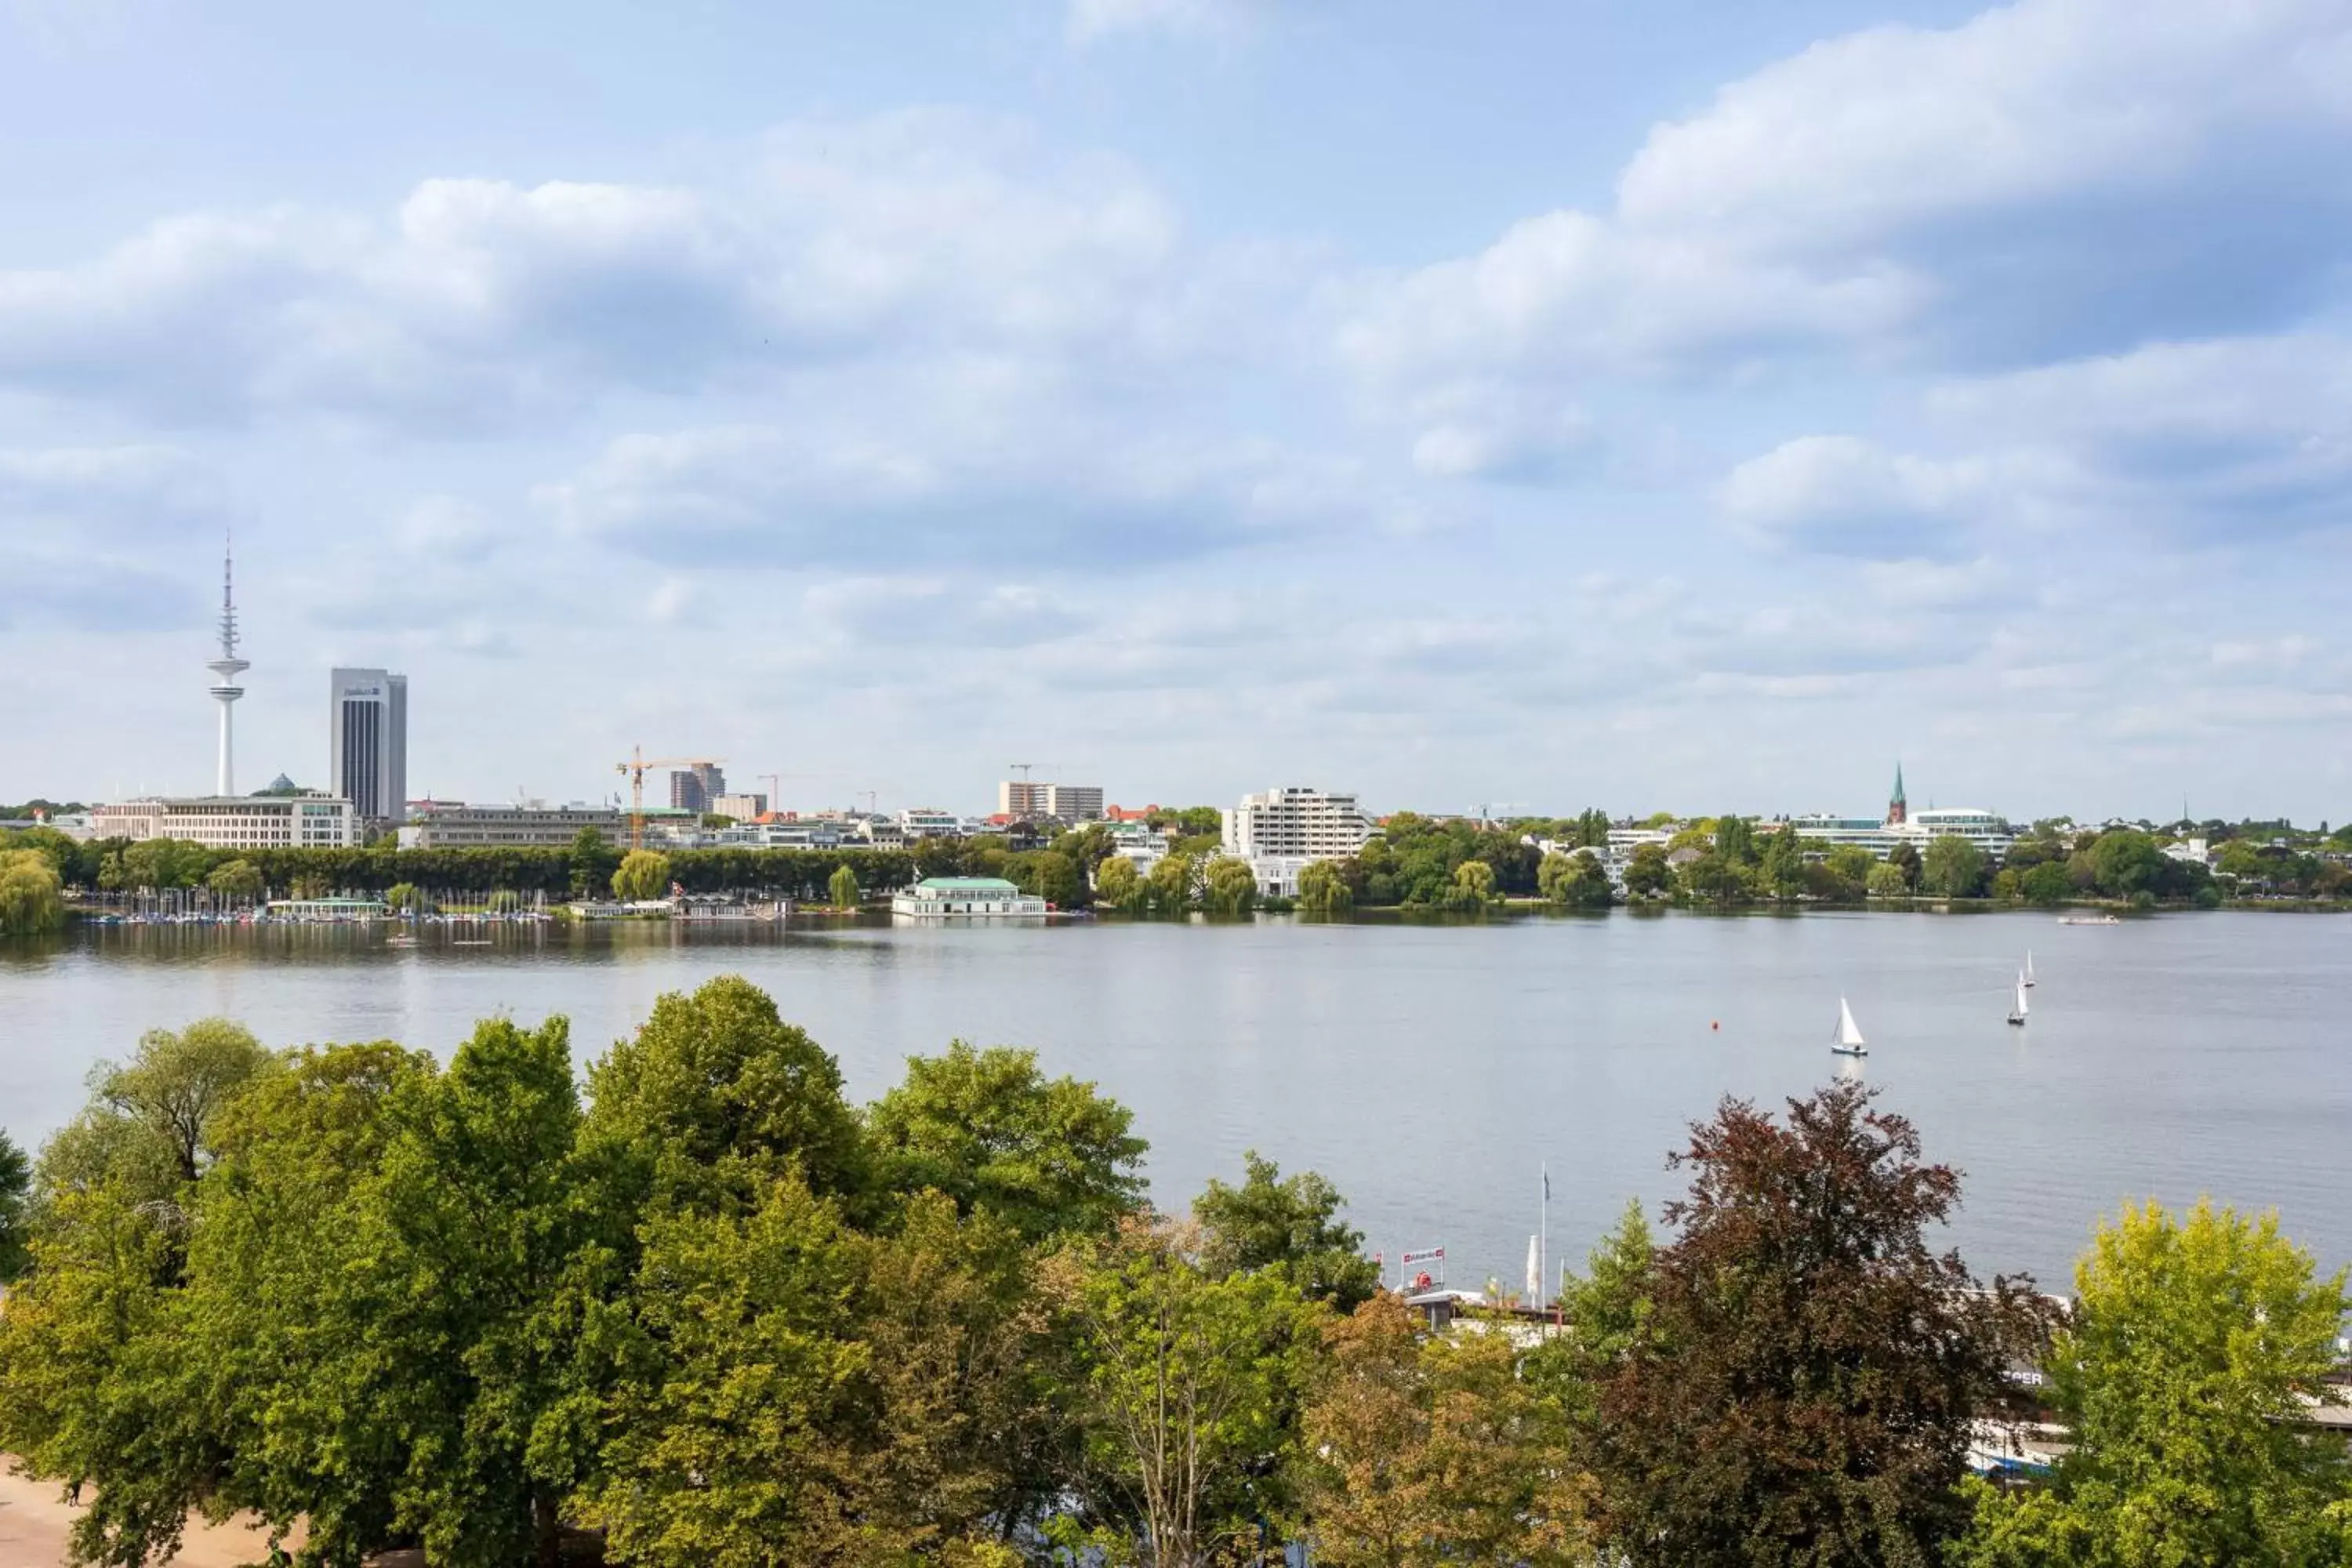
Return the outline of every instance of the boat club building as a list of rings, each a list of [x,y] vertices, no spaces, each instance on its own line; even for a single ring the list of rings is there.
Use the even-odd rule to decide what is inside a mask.
[[[1013,882],[997,878],[952,877],[927,879],[893,895],[892,913],[917,919],[969,919],[1043,917],[1049,911],[1045,899],[1022,892]]]

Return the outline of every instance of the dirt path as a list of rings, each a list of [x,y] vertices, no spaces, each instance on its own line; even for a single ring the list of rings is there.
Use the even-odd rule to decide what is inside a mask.
[[[77,1510],[61,1501],[58,1488],[52,1483],[32,1481],[9,1472],[9,1462],[0,1458],[0,1568],[64,1568],[66,1540]],[[266,1549],[266,1535],[259,1531],[235,1523],[217,1528],[192,1520],[181,1552],[171,1561],[179,1568],[237,1568],[260,1560]]]

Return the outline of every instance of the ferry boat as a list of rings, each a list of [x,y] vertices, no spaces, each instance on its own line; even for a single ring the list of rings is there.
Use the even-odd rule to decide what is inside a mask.
[[[2113,914],[2095,915],[2067,915],[2059,917],[2058,923],[2066,926],[2119,926],[2122,922]]]

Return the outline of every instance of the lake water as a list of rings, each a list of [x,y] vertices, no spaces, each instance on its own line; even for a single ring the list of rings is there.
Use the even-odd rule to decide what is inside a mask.
[[[1061,927],[509,930],[485,946],[388,947],[381,931],[91,930],[54,949],[0,951],[0,1122],[29,1146],[76,1111],[92,1062],[128,1052],[142,1030],[218,1014],[243,1020],[270,1044],[389,1037],[446,1054],[481,1016],[567,1014],[583,1062],[640,1022],[656,996],[730,971],[751,977],[840,1059],[858,1099],[887,1088],[908,1053],[937,1051],[951,1038],[1034,1047],[1050,1070],[1092,1079],[1135,1109],[1158,1196],[1179,1203],[1255,1146],[1289,1169],[1319,1168],[1343,1189],[1373,1248],[1447,1247],[1454,1283],[1519,1279],[1548,1161],[1553,1258],[1578,1257],[1631,1194],[1656,1202],[1677,1188],[1663,1157],[1727,1093],[1778,1103],[1838,1071],[1827,1046],[1843,993],[1872,1043],[1864,1074],[1920,1127],[1928,1154],[1965,1170],[1965,1206],[1953,1236],[1979,1271],[2028,1268],[2061,1287],[2097,1217],[2131,1195],[2278,1208],[2286,1229],[2330,1267],[2352,1256],[2352,919],[2212,912],[2066,929],[2045,915],[1631,916],[1472,923],[1078,923]],[[2004,1024],[2013,973],[2031,948],[2040,974],[2027,1028]]]

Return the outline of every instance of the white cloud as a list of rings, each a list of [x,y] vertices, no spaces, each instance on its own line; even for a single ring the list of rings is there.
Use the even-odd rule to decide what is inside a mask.
[[[1131,169],[1111,159],[1055,157],[1011,122],[942,110],[791,125],[767,137],[721,180],[697,186],[453,179],[424,181],[388,216],[289,208],[168,218],[79,267],[0,272],[0,387],[141,410],[191,423],[318,412],[396,426],[464,430],[625,390],[682,393],[835,367],[864,357],[997,359],[1033,378],[1116,384],[1174,357],[1229,355],[1265,290],[1286,285],[1297,260],[1268,249],[1214,250],[1188,245],[1171,204]]]
[[[2203,0],[2022,0],[1946,30],[1887,26],[1829,40],[1725,87],[1700,114],[1658,126],[1622,172],[1612,211],[1557,210],[1516,222],[1485,250],[1341,291],[1338,344],[1382,405],[1407,408],[1458,384],[1509,377],[1558,397],[1608,374],[1737,371],[1830,354],[1865,363],[2008,364],[2131,347],[2154,338],[2279,324],[2308,314],[2337,288],[2352,203],[2339,171],[2352,157],[2352,8],[2336,0],[2213,5]]]
[[[1989,501],[1992,477],[1980,461],[1948,462],[1890,453],[1869,442],[1847,436],[1817,436],[1792,440],[1733,469],[1717,490],[1717,502],[1726,519],[1758,541],[1775,547],[1876,560],[1942,559],[1963,553],[1969,548],[1963,525]]]

